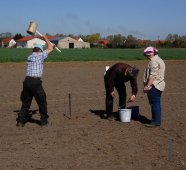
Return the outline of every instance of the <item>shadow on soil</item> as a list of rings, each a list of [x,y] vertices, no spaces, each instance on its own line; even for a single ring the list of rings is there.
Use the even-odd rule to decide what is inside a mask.
[[[131,115],[131,120],[136,121],[138,121],[142,123],[143,124],[148,124],[152,121],[150,120],[146,117],[142,115],[138,114],[140,113],[135,111],[138,111],[133,109]],[[103,114],[106,113],[105,110],[94,110],[90,109],[89,111],[97,116],[98,116],[103,119],[104,119]],[[112,115],[116,121],[120,121],[120,119],[119,112],[113,112]]]
[[[36,114],[37,114],[38,109],[34,109],[36,110],[29,110],[28,116],[29,118],[26,123],[29,122],[30,123],[34,123],[38,125],[40,125],[40,121],[31,117]],[[12,112],[16,112],[17,114],[21,111],[19,110],[15,110]],[[18,120],[17,122],[18,118],[18,114],[16,119],[17,123],[16,126],[18,126]]]

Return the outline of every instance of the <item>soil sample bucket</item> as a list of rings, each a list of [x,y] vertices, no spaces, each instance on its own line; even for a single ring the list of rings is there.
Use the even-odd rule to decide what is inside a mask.
[[[130,122],[131,120],[131,115],[132,109],[119,109],[119,114],[121,123],[122,122]]]

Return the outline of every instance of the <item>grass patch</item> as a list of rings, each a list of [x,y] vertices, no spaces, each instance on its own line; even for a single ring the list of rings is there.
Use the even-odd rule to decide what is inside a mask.
[[[100,61],[129,60],[144,60],[145,58],[143,55],[143,49],[61,49],[62,53],[60,53],[55,50],[51,53],[47,59],[47,61],[54,62],[78,61]],[[22,62],[26,61],[26,58],[32,53],[32,49],[10,49],[0,48],[0,62]],[[172,59],[186,59],[186,49],[169,49],[165,48],[167,49],[159,49],[159,54],[162,58],[167,60]]]

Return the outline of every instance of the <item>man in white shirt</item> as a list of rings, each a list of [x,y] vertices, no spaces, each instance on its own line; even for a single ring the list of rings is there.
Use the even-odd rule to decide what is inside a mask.
[[[43,73],[43,65],[44,61],[48,56],[48,54],[52,52],[54,48],[54,45],[49,42],[48,38],[44,35],[45,36],[41,37],[46,43],[48,49],[44,50],[43,51],[43,46],[39,44],[38,44],[34,46],[32,54],[27,58],[27,66],[26,75],[25,79],[23,83],[23,89],[21,94],[21,98],[22,104],[20,112],[18,114],[17,123],[18,127],[19,125],[24,126],[26,122],[30,121],[30,116],[29,111],[32,101],[33,97],[34,97],[39,107],[39,111],[41,116],[40,121],[40,125],[42,126],[47,124],[48,122],[47,103],[46,98],[46,94],[42,86],[42,82],[41,78]]]

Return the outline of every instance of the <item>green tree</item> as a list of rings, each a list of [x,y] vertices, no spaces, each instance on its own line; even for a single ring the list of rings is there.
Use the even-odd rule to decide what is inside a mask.
[[[173,41],[179,39],[181,37],[177,34],[168,34],[166,38],[166,40]]]
[[[121,35],[122,34],[118,34],[116,35],[111,35],[107,36],[107,38],[110,42],[110,43],[109,47],[112,48],[124,48],[125,47],[126,37]]]
[[[17,40],[23,37],[20,33],[19,33],[15,34],[16,35],[12,38],[15,40]]]
[[[99,33],[95,33],[95,34],[88,35],[85,37],[85,41],[90,43],[91,44],[97,43],[100,38],[101,37]]]
[[[137,38],[132,35],[128,35],[127,37],[126,46],[128,48],[137,48],[138,47],[138,43]]]

